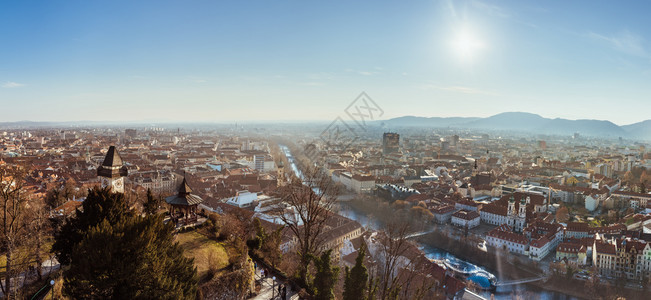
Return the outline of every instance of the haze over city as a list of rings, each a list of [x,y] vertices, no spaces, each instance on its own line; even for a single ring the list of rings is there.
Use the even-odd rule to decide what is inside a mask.
[[[188,3],[172,1],[114,1],[110,2],[50,1],[36,5],[30,2],[12,1],[1,4],[0,105],[11,108],[11,114],[2,115],[2,121],[67,121],[90,120],[125,121],[187,121],[332,120],[363,90],[383,106],[387,118],[414,115],[429,117],[486,117],[506,111],[525,111],[552,118],[609,120],[621,126],[649,119],[646,108],[651,91],[651,55],[649,49],[648,2],[594,2],[452,1],[413,1],[415,2],[370,1],[314,3],[299,1],[254,1],[249,3],[206,1]]]
[[[0,299],[383,300],[649,299],[651,280],[651,1],[381,0],[342,1],[266,0],[237,1],[107,0],[0,1]]]

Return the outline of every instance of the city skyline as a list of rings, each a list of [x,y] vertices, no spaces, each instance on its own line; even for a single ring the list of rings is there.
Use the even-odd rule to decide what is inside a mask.
[[[386,0],[332,1],[278,0],[221,1],[129,0],[0,1],[0,212],[0,298],[13,299],[329,299],[513,299],[647,299],[651,288],[651,23],[649,1]]]
[[[524,111],[551,118],[608,120],[621,126],[649,119],[645,109],[651,90],[651,54],[649,44],[650,31],[645,13],[650,8],[648,3],[567,3],[558,1],[541,3],[462,1],[420,1],[413,3],[370,2],[317,4],[291,1],[269,3],[256,1],[256,11],[241,3],[112,2],[108,3],[65,2],[34,3],[2,3],[0,13],[3,47],[0,47],[0,106],[11,108],[11,114],[5,113],[1,121],[60,121],[105,120],[109,121],[230,122],[333,120],[363,91],[367,92],[386,112],[382,119],[411,115],[427,117],[486,117],[508,111]]]
[[[198,124],[214,124],[218,125],[235,124],[243,125],[268,124],[299,124],[326,125],[331,123],[336,120],[319,119],[321,120],[281,119],[258,120],[236,119],[206,120],[187,120],[157,119],[149,118],[151,119],[127,120],[87,120],[89,119],[52,121],[53,120],[28,120],[6,121],[0,122],[0,124],[11,125],[27,125],[34,124],[38,126],[65,125],[81,124],[94,125],[137,125],[144,126]],[[460,129],[465,128],[463,124],[479,120],[484,120],[511,114],[517,114],[534,117],[537,116],[550,121],[555,119],[571,121],[594,121],[598,122],[603,121],[612,123],[618,127],[623,127],[650,122],[651,119],[643,120],[638,122],[623,124],[618,124],[609,120],[589,119],[570,119],[557,117],[545,116],[531,112],[515,111],[506,111],[484,117],[470,116],[446,116],[448,117],[434,116],[407,115],[388,118],[382,118],[366,116],[367,125],[388,127],[386,121],[399,123],[394,126],[415,127],[421,127],[426,126],[427,120],[432,119],[452,120],[461,119],[458,123],[453,122],[454,125],[436,126],[429,126],[435,128],[441,128],[448,127]],[[422,124],[399,124],[404,118],[415,120],[411,122],[422,122]],[[335,119],[345,117],[345,111],[335,116]],[[350,118],[348,119],[341,119],[345,122],[356,122]],[[484,128],[489,131],[497,129],[490,127]]]

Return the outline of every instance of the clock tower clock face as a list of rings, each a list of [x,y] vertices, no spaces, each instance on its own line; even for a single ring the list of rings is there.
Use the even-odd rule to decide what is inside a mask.
[[[114,192],[124,193],[123,184],[123,179],[122,177],[117,179],[113,182],[113,184],[112,188]]]

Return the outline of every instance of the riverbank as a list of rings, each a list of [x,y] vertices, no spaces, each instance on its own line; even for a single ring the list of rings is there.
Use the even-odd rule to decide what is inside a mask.
[[[343,206],[347,206],[353,210],[352,214],[344,215],[358,221],[363,225],[367,225],[375,230],[383,230],[387,221],[401,214],[402,219],[414,225],[411,230],[420,230],[433,227],[427,216],[414,214],[409,208],[392,205],[386,201],[370,195],[366,195],[346,202]],[[446,246],[436,240],[424,241],[421,245],[442,249],[458,257],[474,264],[485,268],[495,274],[509,274],[508,279],[533,277],[543,272],[536,268],[526,272],[528,260],[518,259],[506,264],[507,258],[504,263],[490,265],[486,262],[494,261],[487,252],[482,251],[476,246],[455,249],[454,243],[459,244],[469,239],[474,241],[473,237],[451,241],[446,240]],[[586,298],[576,291],[568,291],[543,285],[526,284],[528,285],[509,286],[508,290],[496,291],[502,295],[497,295],[495,299],[506,299],[514,296],[528,298],[532,296],[539,299],[565,299]],[[300,177],[300,169],[295,165],[296,160],[292,157],[288,157],[291,169]],[[280,148],[286,156],[291,156],[291,151],[286,147],[280,144]],[[472,249],[465,253],[463,249]],[[427,234],[420,239],[426,239]],[[495,256],[495,261],[500,256]],[[435,237],[435,233],[430,234]]]
[[[497,254],[497,249],[491,249],[489,253],[475,246],[480,242],[475,235],[466,237],[460,235],[456,231],[446,230],[445,226],[433,225],[428,228],[435,231],[419,237],[416,241],[427,250],[434,248],[453,255],[459,259],[483,268],[493,274],[502,281],[542,276],[543,272],[536,263],[524,257],[518,257],[508,253]],[[423,220],[415,221],[419,218],[409,215],[409,210],[402,209],[398,210],[382,200],[367,196],[363,196],[341,205],[347,216],[361,221],[362,225],[369,223],[373,229],[380,230],[386,225],[384,221],[392,215],[399,213],[412,222],[420,222],[422,231]],[[549,294],[544,298],[559,299],[587,299],[591,297],[582,292],[584,282],[579,282],[582,289],[575,289],[576,283],[568,287],[557,281],[551,281],[545,282],[539,281],[520,285],[528,287],[522,293],[532,292],[536,294]],[[508,291],[497,291],[502,294],[517,291],[517,286]]]

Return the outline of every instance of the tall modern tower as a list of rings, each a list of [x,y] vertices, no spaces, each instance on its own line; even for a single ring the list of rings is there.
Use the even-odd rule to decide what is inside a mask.
[[[399,152],[399,133],[394,133],[388,132],[383,134],[383,153],[386,155],[392,153]]]
[[[128,171],[115,147],[116,146],[110,146],[103,162],[97,169],[97,174],[100,178],[102,187],[110,187],[112,192],[120,193],[124,193],[124,177],[128,176]]]

